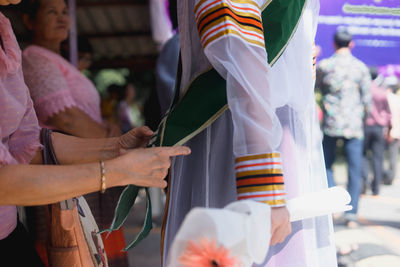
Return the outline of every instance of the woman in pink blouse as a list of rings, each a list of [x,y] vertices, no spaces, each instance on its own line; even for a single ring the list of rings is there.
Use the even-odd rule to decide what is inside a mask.
[[[121,133],[118,126],[107,125],[102,122],[100,107],[100,96],[93,84],[79,70],[60,55],[60,44],[68,37],[69,23],[68,9],[64,0],[31,0],[24,3],[23,7],[25,24],[32,34],[32,44],[23,51],[22,64],[25,81],[29,89],[39,121],[40,126],[50,128],[65,133],[80,137],[89,137],[93,138],[120,135]],[[110,227],[113,216],[122,188],[114,188],[105,194],[95,193],[84,195],[101,230]],[[110,266],[128,266],[127,254],[121,250],[125,247],[125,242],[122,229],[108,235],[104,233],[103,238],[106,251],[109,257]]]
[[[30,91],[40,125],[50,127],[62,132],[81,137],[103,137],[118,136],[117,126],[112,127],[102,121],[100,109],[100,96],[92,82],[85,77],[79,70],[60,55],[60,45],[68,36],[69,24],[68,8],[63,0],[51,0],[45,1],[34,0],[25,2],[24,9],[24,20],[25,24],[32,34],[32,44],[23,51],[23,68],[25,81]]]
[[[42,266],[39,259],[30,243],[27,235],[22,226],[18,223],[16,205],[42,205],[56,202],[69,198],[100,190],[101,183],[99,161],[105,161],[107,187],[124,186],[130,184],[145,186],[165,187],[167,183],[163,180],[170,164],[170,157],[176,155],[182,155],[190,153],[189,149],[184,147],[164,148],[134,149],[143,146],[148,140],[152,133],[148,128],[144,127],[136,129],[119,138],[99,139],[83,139],[56,133],[52,133],[52,141],[58,160],[63,166],[47,166],[33,165],[42,163],[39,139],[40,130],[28,89],[25,85],[21,69],[21,53],[9,22],[0,11],[0,136],[1,140],[0,147],[0,251],[1,261],[11,263],[15,266]],[[0,0],[0,5],[15,4],[21,0]]]

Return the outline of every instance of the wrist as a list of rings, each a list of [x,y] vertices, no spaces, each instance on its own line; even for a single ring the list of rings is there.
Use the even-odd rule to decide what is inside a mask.
[[[100,160],[106,160],[115,158],[119,156],[120,154],[120,149],[119,138],[113,137],[115,138],[105,138],[103,139],[104,143],[100,151]]]
[[[125,180],[123,174],[122,169],[117,159],[112,159],[110,160],[104,161],[104,165],[106,170],[106,182],[107,188],[118,186],[123,186],[127,185],[127,183],[123,181]]]

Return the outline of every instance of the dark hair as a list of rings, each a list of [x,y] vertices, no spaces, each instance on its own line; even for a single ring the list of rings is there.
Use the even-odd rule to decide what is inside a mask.
[[[337,29],[337,30],[334,36],[334,41],[337,47],[338,48],[349,47],[350,43],[352,40],[352,36],[347,30],[343,29]]]
[[[23,14],[27,14],[31,19],[35,19],[41,4],[41,0],[23,0],[18,6],[22,12]]]
[[[29,17],[29,18],[33,19],[35,18],[40,7],[40,0],[24,0],[26,1],[22,1],[19,5],[21,10],[23,14],[27,14]]]
[[[373,66],[371,66],[370,65],[369,70],[371,77],[371,79],[374,80],[378,77],[378,68]]]
[[[112,84],[107,87],[107,93],[109,96],[115,94],[117,96],[117,100],[120,101],[124,98],[124,94],[125,90],[124,86],[123,86],[116,84]]]

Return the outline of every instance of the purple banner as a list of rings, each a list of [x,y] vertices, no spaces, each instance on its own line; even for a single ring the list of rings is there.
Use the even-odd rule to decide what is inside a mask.
[[[321,46],[321,53],[319,59],[328,57],[334,53],[333,36],[338,27],[344,27],[353,35],[355,46],[353,50],[353,54],[368,65],[379,66],[390,64],[400,64],[400,0],[320,0],[321,7],[319,21],[319,25],[315,44]]]

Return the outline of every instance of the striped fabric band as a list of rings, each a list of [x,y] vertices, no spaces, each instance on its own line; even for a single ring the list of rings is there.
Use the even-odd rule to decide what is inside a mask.
[[[245,156],[236,158],[235,162],[236,178],[236,182],[238,197],[239,200],[249,199],[269,204],[270,206],[277,207],[285,205],[285,200],[284,179],[282,169],[282,163],[280,153],[267,153],[265,154],[261,154]]]
[[[194,9],[198,29],[201,41],[204,48],[205,48],[211,43],[227,35],[235,36],[247,42],[252,45],[256,45],[265,49],[263,29],[261,18],[260,8],[256,1],[250,0],[199,0]]]

